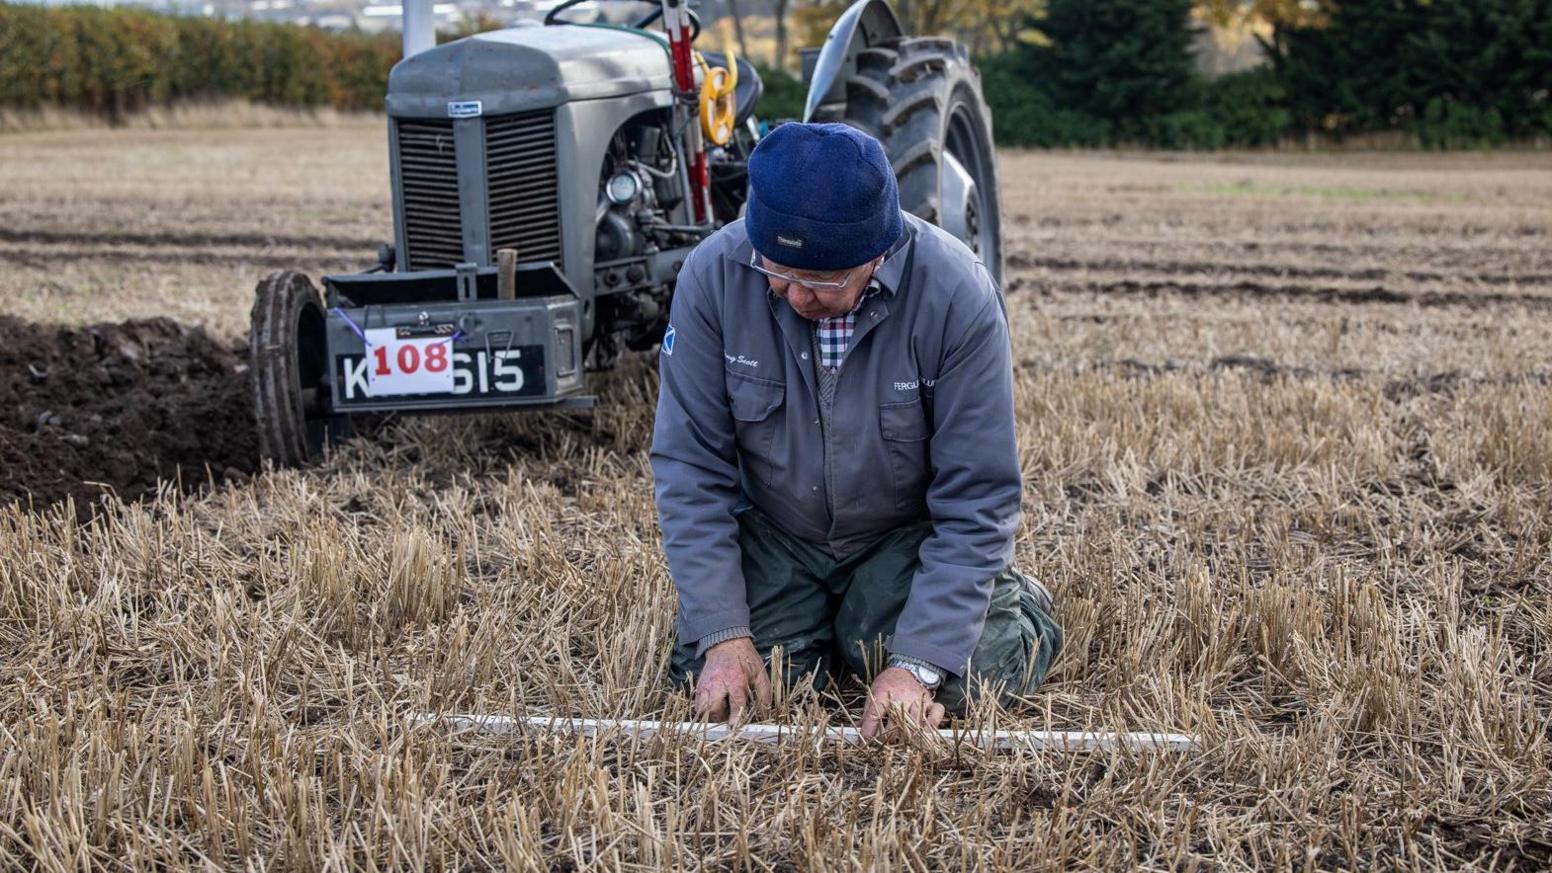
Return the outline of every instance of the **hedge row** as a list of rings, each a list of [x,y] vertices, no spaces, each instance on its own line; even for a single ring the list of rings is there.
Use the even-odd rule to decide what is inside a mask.
[[[1265,42],[1266,66],[1209,80],[1195,73],[1192,44],[1196,28],[1191,0],[1045,0],[1044,11],[1027,22],[1038,38],[1008,54],[980,61],[999,143],[1051,147],[1141,144],[1172,149],[1270,145],[1309,134],[1336,140],[1373,133],[1403,132],[1425,147],[1455,148],[1543,141],[1552,136],[1552,0],[1350,0],[1321,4],[1323,19],[1278,24]]]
[[[1262,68],[1205,79],[1193,79],[1180,87],[1179,104],[1164,111],[1133,114],[1117,120],[1059,102],[1047,90],[1033,86],[1019,59],[1011,54],[980,59],[984,93],[993,115],[995,137],[1001,145],[1047,147],[1106,147],[1118,145],[1145,145],[1163,148],[1213,149],[1273,145],[1289,135],[1293,116],[1286,106],[1286,90],[1271,70]]]
[[[139,109],[183,100],[242,99],[283,106],[359,109],[381,107],[389,70],[402,51],[397,35],[336,34],[318,29],[290,25],[162,15],[130,7],[46,7],[0,3],[0,105],[24,108],[52,105],[96,112],[116,119]]]

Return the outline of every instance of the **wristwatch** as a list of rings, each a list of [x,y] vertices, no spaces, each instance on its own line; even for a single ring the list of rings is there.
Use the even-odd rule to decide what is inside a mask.
[[[897,656],[892,656],[887,663],[889,667],[904,669],[909,672],[929,691],[935,691],[944,679],[944,672],[929,664],[914,659]]]

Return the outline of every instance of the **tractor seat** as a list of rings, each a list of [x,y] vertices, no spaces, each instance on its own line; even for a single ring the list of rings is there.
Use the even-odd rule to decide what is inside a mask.
[[[754,66],[742,57],[737,57],[737,73],[738,79],[734,94],[735,110],[735,124],[743,125],[753,113],[763,90],[763,84]],[[713,67],[727,67],[727,58],[725,53],[708,51],[701,52],[707,64]]]

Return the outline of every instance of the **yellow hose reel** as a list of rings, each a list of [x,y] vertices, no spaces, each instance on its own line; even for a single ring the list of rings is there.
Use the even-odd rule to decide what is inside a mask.
[[[737,71],[736,58],[730,48],[727,52],[727,67],[710,67],[699,53],[695,55],[703,71],[703,80],[700,93],[699,112],[704,135],[709,142],[719,146],[727,144],[732,138],[736,115],[736,101],[734,95],[737,83]]]

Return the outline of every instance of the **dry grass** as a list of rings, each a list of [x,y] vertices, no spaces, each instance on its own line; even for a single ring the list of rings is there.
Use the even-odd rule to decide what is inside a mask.
[[[1027,488],[1018,559],[1053,589],[1070,642],[1052,681],[1027,713],[977,712],[974,718],[1029,726],[1188,730],[1207,740],[1198,756],[989,754],[925,748],[841,749],[794,741],[780,747],[458,737],[407,723],[422,708],[677,719],[684,703],[661,690],[674,599],[658,546],[645,455],[655,378],[640,359],[606,376],[597,419],[528,416],[408,420],[348,446],[315,470],[275,472],[196,496],[168,494],[82,527],[68,508],[0,515],[0,860],[25,869],[725,868],[776,869],[1358,868],[1543,869],[1552,863],[1552,513],[1552,245],[1546,156],[1199,158],[1004,155],[1021,440]],[[0,289],[8,312],[71,323],[167,312],[236,338],[255,278],[289,258],[313,270],[362,262],[389,231],[380,130],[20,135],[0,140]],[[771,718],[813,725],[852,716],[799,688]]]

